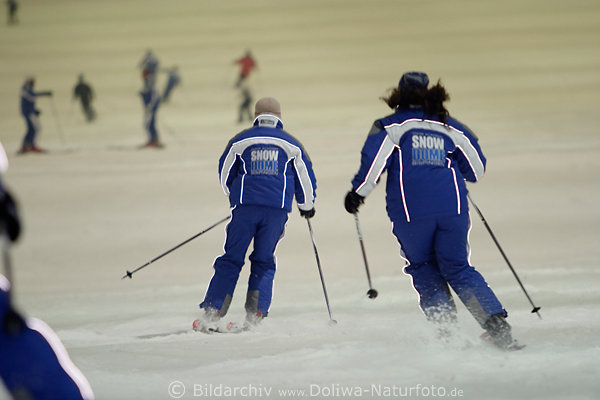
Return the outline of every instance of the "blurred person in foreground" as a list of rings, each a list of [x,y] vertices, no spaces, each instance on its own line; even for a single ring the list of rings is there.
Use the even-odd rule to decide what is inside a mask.
[[[0,181],[0,233],[2,244],[3,260],[6,276],[0,273],[0,377],[8,391],[15,400],[91,400],[95,396],[86,378],[73,363],[60,340],[48,325],[40,320],[23,316],[13,305],[11,293],[11,269],[9,251],[10,244],[20,238],[21,226],[16,204],[9,192]],[[0,171],[4,172],[9,165],[3,148],[0,143]]]
[[[218,320],[227,314],[249,244],[254,240],[254,249],[249,257],[251,268],[245,305],[246,317],[244,327],[249,328],[257,324],[268,314],[272,298],[274,277],[276,269],[275,251],[278,244],[283,237],[285,226],[295,196],[301,216],[308,219],[315,215],[316,180],[310,159],[300,142],[283,129],[279,102],[271,96],[259,99],[255,105],[255,119],[252,127],[241,132],[230,140],[219,160],[219,173],[221,185],[230,202],[232,218],[226,227],[225,253],[214,261],[214,273],[200,308],[204,311],[200,319],[194,321],[194,329],[203,332],[218,331]]]
[[[37,109],[35,104],[37,97],[44,96],[52,96],[52,91],[43,91],[37,92],[34,90],[35,82],[35,77],[28,75],[21,89],[20,100],[20,105],[21,113],[26,122],[27,130],[23,139],[21,148],[18,153],[20,154],[31,153],[42,153],[46,151],[36,146],[36,141],[37,137],[41,129],[39,118],[41,111]]]
[[[450,116],[443,103],[450,97],[440,82],[429,88],[429,78],[424,72],[406,72],[401,78],[399,84],[384,101],[395,112],[375,121],[362,148],[360,169],[352,181],[352,188],[345,197],[345,209],[354,215],[377,184],[383,172],[387,170],[386,198],[388,215],[392,223],[393,231],[401,247],[401,255],[407,263],[404,272],[411,276],[413,285],[419,296],[420,306],[426,318],[441,325],[440,334],[450,334],[455,324],[457,311],[450,289],[451,287],[497,347],[510,350],[522,347],[512,338],[510,325],[506,321],[507,313],[480,273],[470,263],[470,247],[468,239],[471,226],[465,181],[476,182],[484,175],[486,161],[475,135],[462,123]]]

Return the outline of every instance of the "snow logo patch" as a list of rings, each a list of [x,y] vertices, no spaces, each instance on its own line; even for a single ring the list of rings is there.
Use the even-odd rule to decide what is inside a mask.
[[[446,153],[444,147],[444,139],[437,135],[415,133],[412,137],[412,166],[426,165],[444,166]]]
[[[250,173],[253,175],[278,175],[278,167],[279,149],[274,147],[268,147],[264,148],[259,148],[251,150],[251,162]]]

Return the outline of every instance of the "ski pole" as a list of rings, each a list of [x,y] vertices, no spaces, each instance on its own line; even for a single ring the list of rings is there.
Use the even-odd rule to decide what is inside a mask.
[[[320,261],[313,232],[311,224],[309,219],[307,217],[307,222],[313,246],[316,258],[317,265],[323,290],[326,303],[330,319],[329,324],[334,326],[338,322],[332,318],[332,315],[329,301],[326,288],[322,270]]]
[[[372,283],[368,264],[366,255],[366,251],[364,245],[363,237],[361,232],[357,213],[353,213],[356,225],[357,231],[358,236],[363,257],[369,288],[367,295],[370,299],[375,299],[378,295],[378,291],[372,287]]]
[[[56,110],[55,104],[52,98],[53,97],[49,97],[50,101],[51,109],[55,122],[60,139],[61,143],[61,144],[65,145],[65,141],[62,129],[60,123],[57,111]]]
[[[472,198],[468,192],[467,196],[470,201],[473,205],[480,217],[483,223],[504,259],[515,277],[517,281],[533,308],[531,313],[536,313],[540,319],[542,318],[539,312],[541,307],[535,305],[524,286],[508,258],[499,243],[486,220],[479,208]]]
[[[163,257],[196,238],[212,229],[213,228],[231,218],[230,215],[222,219],[200,232],[167,251],[156,257],[144,264],[132,271],[127,270],[125,275],[120,279],[124,279],[128,276],[131,280],[133,274],[144,268]]]

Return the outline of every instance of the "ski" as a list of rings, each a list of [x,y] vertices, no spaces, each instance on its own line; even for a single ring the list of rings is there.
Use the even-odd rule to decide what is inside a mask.
[[[517,341],[513,339],[513,342],[505,348],[501,347],[494,343],[494,342],[491,336],[488,332],[485,332],[480,335],[480,338],[483,342],[501,350],[508,351],[517,351],[522,349],[527,346],[526,345],[518,343]]]
[[[216,325],[214,326],[208,326],[199,320],[195,320],[193,323],[193,331],[207,334],[224,333],[239,333],[250,330],[249,326],[240,325],[234,322],[230,322],[223,326]],[[167,337],[189,333],[190,329],[183,329],[179,330],[146,334],[135,336],[139,339],[150,339]]]
[[[223,326],[210,324],[210,325],[198,319],[193,321],[193,331],[199,332],[207,334],[222,333],[239,333],[250,330],[248,326],[241,326],[234,322],[230,322]]]

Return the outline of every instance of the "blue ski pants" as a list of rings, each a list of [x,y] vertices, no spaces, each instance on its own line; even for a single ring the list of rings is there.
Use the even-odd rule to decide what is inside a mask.
[[[144,118],[144,126],[148,135],[149,142],[158,142],[158,132],[156,128],[156,115],[157,111],[156,109],[145,113]]]
[[[26,122],[27,130],[23,139],[22,146],[31,146],[35,145],[36,138],[40,130],[40,126],[39,119],[38,115],[32,113],[23,116]]]
[[[249,257],[251,265],[246,304],[246,312],[254,314],[259,311],[265,317],[268,313],[271,302],[273,290],[273,283],[276,267],[275,255],[276,247],[283,235],[288,217],[287,211],[283,209],[250,205],[239,205],[233,209],[231,219],[226,228],[225,253],[214,261],[214,274],[211,280],[203,302],[199,304],[201,308],[211,308],[220,311],[220,316],[224,316],[227,311],[244,262],[249,245],[254,239],[254,248]]]
[[[446,320],[449,315],[454,319],[456,310],[449,287],[451,287],[481,326],[491,315],[505,312],[501,304],[482,276],[469,262],[469,248],[468,237],[471,224],[469,214],[465,213],[460,215],[430,217],[409,222],[401,221],[393,221],[393,233],[399,241],[402,253],[409,262],[404,271],[412,277],[413,285],[419,296],[420,307],[430,320]]]

